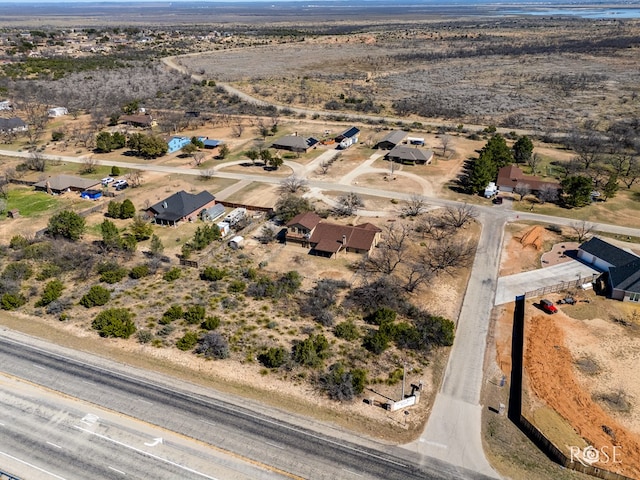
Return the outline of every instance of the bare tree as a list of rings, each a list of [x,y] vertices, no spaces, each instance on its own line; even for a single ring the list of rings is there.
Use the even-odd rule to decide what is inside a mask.
[[[215,170],[212,168],[208,168],[210,169],[207,169],[200,171],[200,177],[204,180],[208,180],[214,177],[215,173]]]
[[[579,222],[572,222],[570,226],[572,231],[574,232],[578,243],[581,243],[589,237],[591,233],[595,229],[594,225],[584,220]]]
[[[242,122],[242,118],[238,123],[233,125],[231,130],[233,135],[238,138],[240,138],[244,132],[245,128],[244,124]]]
[[[543,204],[547,202],[553,202],[559,199],[558,189],[556,186],[549,184],[544,184],[540,186],[537,192],[537,197],[539,201]]]
[[[29,146],[35,147],[45,130],[48,119],[48,106],[43,104],[32,101],[28,101],[22,106],[25,116],[25,120],[28,125],[28,129],[26,133]]]
[[[132,188],[136,188],[141,186],[143,180],[142,173],[141,171],[136,169],[131,171],[126,175],[127,181]]]
[[[407,257],[410,244],[409,240],[410,230],[407,226],[403,225],[401,227],[393,226],[386,227],[380,243],[373,254],[367,257],[364,265],[366,270],[386,275],[392,274]]]
[[[291,175],[280,182],[279,190],[280,194],[295,193],[306,190],[308,183],[304,178],[299,177],[295,175]]]
[[[535,175],[537,171],[542,159],[540,155],[539,154],[534,152],[529,156],[527,160],[527,164],[532,170],[533,175]]]
[[[45,172],[46,160],[42,154],[38,152],[31,152],[25,162],[28,169],[40,172]]]
[[[467,266],[473,257],[474,249],[466,241],[458,240],[459,241],[436,242],[430,249],[427,257],[428,267],[433,274],[445,273],[452,274],[458,268]]]
[[[194,165],[199,166],[204,162],[206,158],[206,154],[202,151],[198,151],[193,154]]]
[[[96,170],[98,163],[98,161],[92,156],[90,156],[83,159],[79,172],[81,174],[87,174],[94,173]]]
[[[268,244],[272,242],[276,239],[276,232],[272,226],[265,224],[262,228],[257,238],[262,244]]]
[[[328,161],[325,160],[321,162],[317,171],[318,173],[322,175],[326,175],[331,165],[332,164]]]
[[[475,208],[466,203],[455,207],[450,206],[445,209],[444,218],[445,223],[453,228],[460,229],[477,217],[477,212]]]
[[[425,199],[422,195],[414,194],[407,202],[402,208],[402,214],[409,217],[415,217],[420,215],[425,212],[427,208],[427,204]]]
[[[415,291],[418,287],[433,278],[434,274],[428,267],[428,263],[424,255],[420,255],[419,257],[412,260],[413,261],[408,262],[407,269],[405,276],[406,279],[403,286],[404,290],[410,293]]]
[[[588,170],[592,165],[598,161],[604,148],[604,136],[591,125],[586,125],[584,128],[572,131],[567,138],[567,143],[576,153],[576,158],[584,170]]]
[[[514,188],[514,192],[518,194],[520,197],[520,202],[527,195],[531,192],[531,189],[529,184],[521,182],[518,182]]]
[[[445,156],[450,145],[451,141],[451,136],[447,135],[448,134],[444,134],[440,136],[440,143],[442,150],[442,155]]]
[[[351,192],[346,194],[339,197],[337,203],[333,209],[334,214],[338,216],[351,216],[356,212],[358,208],[364,206],[364,203],[359,195],[353,192]]]

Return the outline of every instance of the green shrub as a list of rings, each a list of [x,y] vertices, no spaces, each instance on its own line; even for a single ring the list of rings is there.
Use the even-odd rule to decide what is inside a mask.
[[[217,316],[209,316],[202,322],[201,327],[202,329],[209,330],[214,330],[219,327],[219,326],[221,322],[220,318]]]
[[[152,332],[148,330],[141,330],[137,332],[137,336],[139,343],[144,344],[148,343],[152,341],[154,336]]]
[[[26,303],[26,298],[20,294],[4,293],[0,299],[0,305],[3,310],[14,310],[18,308]]]
[[[336,363],[329,368],[324,374],[320,375],[319,380],[321,388],[323,388],[330,398],[340,401],[349,401],[353,399],[355,395],[362,393],[366,384],[366,371],[361,369],[355,369],[348,372],[341,363]]]
[[[246,288],[246,283],[241,280],[234,280],[230,282],[228,286],[227,291],[231,293],[243,293]]]
[[[181,306],[176,304],[172,304],[168,310],[164,312],[159,322],[161,325],[166,325],[178,319],[183,318],[184,312]]]
[[[363,340],[363,347],[374,354],[378,355],[385,351],[389,346],[390,339],[388,334],[380,330],[370,330],[367,334]]]
[[[23,261],[17,262],[12,262],[7,265],[1,275],[2,279],[18,282],[29,279],[33,274],[33,270],[31,266],[27,262]]]
[[[47,263],[42,266],[41,271],[37,274],[36,279],[42,281],[58,275],[61,273],[61,268],[57,265],[51,263]]]
[[[43,291],[42,297],[36,302],[35,307],[41,307],[46,306],[59,298],[65,288],[63,283],[59,280],[55,279],[47,283]]]
[[[21,250],[29,245],[29,242],[24,236],[20,235],[14,235],[10,240],[9,247],[12,249],[17,250]]]
[[[201,272],[200,277],[202,280],[211,281],[218,281],[223,279],[228,273],[225,269],[219,269],[215,267],[207,267]]]
[[[187,351],[194,348],[198,341],[198,333],[191,331],[187,331],[181,338],[176,341],[177,348],[183,351]]]
[[[278,368],[286,363],[288,359],[288,354],[286,350],[282,347],[271,347],[265,352],[261,353],[258,357],[258,361],[268,368]]]
[[[203,322],[205,318],[205,307],[201,305],[192,305],[185,311],[183,317],[187,323],[192,325],[199,324]]]
[[[139,279],[148,276],[150,272],[149,266],[147,264],[144,264],[133,267],[129,273],[129,277],[133,279]]]
[[[90,289],[81,299],[79,303],[87,308],[90,308],[96,306],[102,306],[106,304],[110,299],[111,292],[107,289],[99,285],[93,285]]]
[[[366,317],[365,320],[368,323],[375,325],[381,325],[390,322],[394,322],[397,316],[396,311],[387,307],[382,307]]]
[[[95,318],[92,323],[92,328],[99,331],[100,336],[105,337],[129,338],[136,331],[136,327],[132,319],[133,315],[127,309],[121,308],[112,308],[100,312]]]
[[[358,338],[359,334],[358,327],[350,320],[339,323],[335,326],[333,331],[335,336],[343,339],[348,341],[352,341]]]
[[[182,273],[180,269],[178,267],[174,267],[164,273],[163,278],[165,281],[170,282],[174,281],[180,278]]]
[[[292,350],[292,357],[295,362],[301,365],[316,368],[322,365],[324,359],[328,358],[330,353],[328,341],[326,339],[323,335],[319,334],[320,335],[311,335],[305,340],[295,343]]]
[[[114,284],[122,280],[127,274],[127,270],[123,268],[119,268],[116,270],[112,270],[101,273],[100,280],[101,281],[108,284]]]
[[[121,171],[119,167],[117,166],[112,166],[111,169],[111,176],[119,176],[121,173]]]

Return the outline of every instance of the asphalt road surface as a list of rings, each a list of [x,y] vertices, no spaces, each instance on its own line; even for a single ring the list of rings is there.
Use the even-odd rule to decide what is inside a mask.
[[[325,432],[299,425],[300,419],[292,419],[296,424],[275,416],[184,389],[167,379],[163,383],[143,372],[84,354],[81,361],[70,350],[68,356],[47,350],[40,341],[37,348],[15,339],[15,335],[4,330],[0,336],[0,366],[5,373],[78,399],[204,443],[248,463],[260,466],[263,470],[281,473],[289,478],[322,479],[483,479],[482,475],[400,448],[368,441],[364,443],[344,439],[348,434],[331,436]],[[144,467],[133,462],[119,463],[119,459],[131,453],[129,445],[139,445],[145,437],[150,444],[155,437],[130,432],[137,440],[127,437],[123,445],[113,443],[98,427],[99,438],[90,427],[82,430],[82,418],[77,413],[67,425],[67,429],[77,430],[85,440],[100,444],[103,450],[113,449],[113,455],[102,454],[79,456],[46,443],[37,442],[23,434],[16,434],[14,456],[44,469],[62,469],[68,464],[73,471],[91,472],[88,477],[69,476],[69,479],[83,478],[100,479],[121,478],[110,467],[122,471],[131,470],[130,478],[199,478],[176,473],[179,468],[170,463]],[[28,411],[41,411],[48,425],[56,423],[55,408],[35,404]],[[64,440],[57,432],[47,440],[61,447],[72,443]],[[0,413],[11,410],[11,403],[4,400],[4,393]],[[217,473],[212,478],[242,478]],[[0,451],[9,447],[0,443]],[[75,451],[83,452],[81,444]]]

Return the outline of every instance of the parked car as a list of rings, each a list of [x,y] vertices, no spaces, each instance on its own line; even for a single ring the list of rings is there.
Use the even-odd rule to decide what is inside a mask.
[[[122,190],[128,187],[128,182],[125,180],[119,180],[115,182],[114,181],[113,185],[116,190]]]
[[[541,309],[547,313],[552,314],[557,313],[558,310],[556,306],[551,301],[546,299],[541,299],[540,304]]]
[[[104,185],[106,186],[114,182],[115,180],[114,178],[110,177],[106,177],[101,180],[102,185]]]
[[[499,205],[503,203],[503,198],[499,196],[495,196],[497,197],[494,197],[493,202],[494,204]]]

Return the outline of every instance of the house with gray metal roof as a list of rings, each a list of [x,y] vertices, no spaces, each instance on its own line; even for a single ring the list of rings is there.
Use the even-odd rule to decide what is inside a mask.
[[[13,117],[11,118],[0,118],[0,132],[15,132],[26,131],[28,128],[27,124],[21,119],[18,117]]]
[[[315,146],[318,142],[318,140],[312,137],[304,137],[296,135],[286,135],[275,141],[271,144],[271,148],[303,153],[307,152]]]
[[[401,130],[396,130],[388,133],[376,144],[375,148],[379,149],[390,150],[399,145],[404,141],[408,134],[408,132]]]
[[[390,151],[385,156],[386,159],[392,161],[404,164],[413,165],[420,164],[422,165],[431,163],[433,158],[433,151],[421,149],[414,146],[404,145],[397,145]]]
[[[88,190],[100,190],[101,186],[100,180],[90,179],[69,175],[61,175],[53,176],[34,184],[34,188],[38,191],[45,191],[51,194],[61,194],[72,191],[81,192]]]

